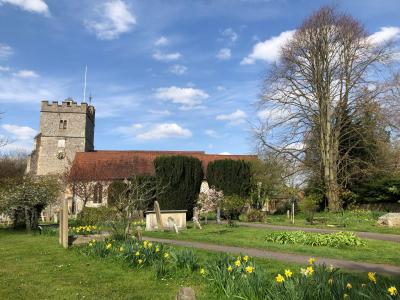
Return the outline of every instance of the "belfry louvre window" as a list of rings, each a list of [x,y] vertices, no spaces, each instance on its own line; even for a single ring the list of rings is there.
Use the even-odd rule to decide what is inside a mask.
[[[67,120],[60,120],[59,125],[59,129],[67,129]]]

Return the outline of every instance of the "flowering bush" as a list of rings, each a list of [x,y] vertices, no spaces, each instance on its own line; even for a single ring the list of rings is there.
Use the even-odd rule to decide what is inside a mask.
[[[358,237],[352,232],[338,232],[326,234],[312,233],[301,231],[285,231],[281,232],[277,231],[268,233],[266,237],[266,241],[271,242],[283,244],[300,244],[314,246],[326,246],[338,248],[346,246],[363,246],[367,243]]]

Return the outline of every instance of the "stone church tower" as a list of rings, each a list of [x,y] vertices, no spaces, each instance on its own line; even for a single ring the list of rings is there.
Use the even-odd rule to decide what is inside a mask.
[[[78,104],[69,98],[61,103],[55,102],[42,101],[41,105],[40,120],[40,130],[34,141],[34,149],[29,158],[27,169],[27,173],[34,175],[41,175],[60,174],[64,172],[72,162],[75,156],[76,152],[85,152],[94,150],[94,141],[95,111],[94,107],[85,103]]]

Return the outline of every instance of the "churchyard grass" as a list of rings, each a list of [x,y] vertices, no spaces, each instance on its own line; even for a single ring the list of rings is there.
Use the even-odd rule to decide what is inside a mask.
[[[172,232],[145,232],[146,236],[194,241],[235,246],[263,249],[273,251],[303,254],[313,256],[327,257],[348,260],[361,261],[375,263],[382,263],[394,265],[400,265],[400,247],[399,243],[373,240],[366,240],[366,246],[350,246],[339,248],[323,246],[314,246],[294,244],[284,244],[269,242],[266,241],[266,234],[274,231],[262,228],[254,228],[241,226],[232,228],[225,225],[208,224],[203,226],[203,230],[197,230],[191,227],[186,230],[181,231],[179,236]]]
[[[377,225],[377,219],[387,212],[356,210],[349,210],[342,213],[319,212],[315,214],[315,224],[313,225],[306,221],[305,216],[301,213],[296,213],[295,218],[295,224],[288,220],[286,215],[267,215],[265,223],[269,224],[287,226],[294,226],[318,228],[343,230],[360,231],[393,234],[400,234],[400,228],[392,228],[385,226]],[[246,221],[245,216],[241,220]]]

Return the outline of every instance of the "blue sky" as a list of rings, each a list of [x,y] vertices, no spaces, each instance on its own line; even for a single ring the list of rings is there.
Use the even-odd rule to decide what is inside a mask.
[[[80,102],[83,97],[83,75],[86,64],[88,68],[88,94],[92,94],[96,112],[95,149],[203,150],[209,153],[249,153],[253,151],[251,127],[259,115],[254,104],[260,92],[263,78],[270,64],[279,58],[279,48],[308,15],[324,4],[333,4],[361,21],[369,32],[379,39],[400,38],[400,0],[307,1],[303,0],[193,0],[147,1],[111,0],[0,0],[0,111],[4,112],[0,121],[0,135],[9,137],[13,142],[6,149],[20,148],[30,149],[39,125],[40,100],[60,101],[70,96]]]

